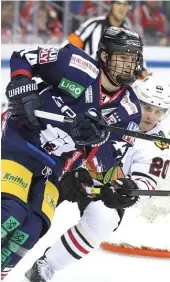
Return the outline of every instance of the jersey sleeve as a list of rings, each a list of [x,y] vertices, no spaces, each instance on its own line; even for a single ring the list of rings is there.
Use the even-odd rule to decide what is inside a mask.
[[[13,52],[10,62],[11,75],[11,79],[12,78],[18,75],[25,75],[29,77],[30,79],[35,76],[40,77],[47,83],[50,84],[54,85],[56,84],[59,77],[59,76],[60,75],[56,75],[56,71],[59,74],[59,70],[61,66],[62,58],[62,53],[56,48],[44,48],[38,47],[34,49],[25,49],[18,52]],[[60,55],[59,57],[59,51]]]

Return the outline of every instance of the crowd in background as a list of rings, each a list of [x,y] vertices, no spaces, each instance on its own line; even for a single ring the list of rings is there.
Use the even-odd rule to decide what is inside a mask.
[[[1,16],[1,29],[2,43],[40,43],[61,43],[68,34],[76,29],[81,23],[89,18],[107,14],[109,11],[111,3],[116,1],[35,1],[2,1]],[[130,6],[127,16],[133,27],[142,37],[146,45],[170,46],[170,1],[128,1]]]

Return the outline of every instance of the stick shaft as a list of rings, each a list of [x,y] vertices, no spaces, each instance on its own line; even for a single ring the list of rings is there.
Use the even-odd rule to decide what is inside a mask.
[[[125,190],[124,190],[126,195],[135,196],[160,196],[158,197],[162,196],[166,196],[170,197],[170,191],[166,190],[127,190],[129,191]]]
[[[109,132],[121,135],[124,135],[133,137],[146,140],[155,142],[156,141],[164,142],[165,143],[170,144],[170,139],[158,136],[150,135],[134,131],[118,127],[114,126],[112,126],[102,125],[103,129]],[[47,112],[36,110],[35,109],[34,113],[36,117],[47,119],[56,121],[64,123],[71,123],[73,122],[73,118],[62,115],[55,114]]]
[[[113,133],[123,135],[129,136],[150,141],[155,141],[153,142],[158,141],[163,142],[169,144],[170,144],[170,139],[168,138],[152,135],[150,135],[134,131],[118,127],[114,126],[104,126],[103,128],[107,131]]]
[[[136,196],[151,196],[162,197],[166,197],[166,196],[170,197],[170,191],[166,190],[145,190],[127,189],[129,190],[121,188],[120,188],[122,196],[123,195]],[[94,194],[99,195],[101,191],[102,187],[103,186],[97,187],[95,185],[95,187],[91,189],[91,194]]]
[[[36,117],[47,119],[60,122],[63,123],[71,123],[73,122],[73,118],[72,118],[62,115],[55,114],[48,112],[37,110],[35,110],[34,113]]]

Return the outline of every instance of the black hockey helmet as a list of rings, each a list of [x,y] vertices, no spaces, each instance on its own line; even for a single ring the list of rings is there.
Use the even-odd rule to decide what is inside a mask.
[[[119,86],[130,85],[135,81],[140,74],[143,68],[143,44],[141,39],[139,35],[135,31],[123,28],[117,27],[108,27],[102,36],[99,42],[97,56],[98,54],[98,59],[101,67],[104,73],[107,77],[110,82],[115,86]],[[125,57],[133,55],[135,53],[135,61],[131,63],[128,59],[124,59],[119,60],[119,55],[125,55]],[[101,58],[101,53],[104,51],[106,54],[106,61],[104,62]],[[113,60],[112,55],[115,55]]]

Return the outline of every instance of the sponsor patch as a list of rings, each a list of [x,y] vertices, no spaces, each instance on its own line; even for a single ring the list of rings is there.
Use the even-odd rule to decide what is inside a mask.
[[[115,107],[116,108],[103,109],[101,110],[102,116],[105,116],[115,111],[117,108]]]
[[[71,66],[80,70],[86,73],[91,77],[95,79],[97,76],[99,72],[99,70],[94,64],[80,56],[75,54],[73,54],[70,61],[69,66]]]
[[[130,99],[130,95],[129,91],[126,91],[127,94],[122,98],[121,102],[120,102],[123,107],[125,108],[129,115],[132,115],[138,112],[138,110],[136,106]]]
[[[101,110],[102,115],[107,123],[108,124],[114,124],[121,121],[121,120],[116,110],[118,109],[116,108],[112,108],[108,109],[105,109]]]
[[[58,88],[62,89],[69,93],[75,98],[77,99],[81,95],[85,88],[81,85],[73,81],[69,80],[65,78],[61,78],[63,79],[61,80],[59,86],[58,84]]]
[[[83,153],[83,151],[75,151],[70,158],[66,160],[63,170],[63,172],[70,171],[72,168],[74,164],[80,157]]]
[[[93,101],[93,95],[92,86],[89,86],[85,92],[85,103],[92,103]]]
[[[26,203],[27,201],[30,186],[32,178],[33,173],[23,166],[13,161],[7,160],[2,160],[2,188],[1,186],[2,192],[6,193],[11,194],[17,197],[21,200]]]
[[[134,131],[138,131],[139,130],[139,126],[134,122],[131,121],[128,125],[127,129],[130,130]],[[136,138],[134,137],[124,135],[122,138],[123,140],[131,144],[132,145],[134,145],[135,141]]]
[[[10,232],[16,229],[20,224],[19,222],[15,217],[11,216],[2,224],[2,226],[3,230],[1,231],[7,232],[5,231]]]
[[[44,194],[44,199],[42,205],[42,211],[48,218],[51,221],[54,215],[55,209],[58,201],[59,195],[58,189],[57,188],[54,184],[49,181],[47,181],[46,184]]]
[[[104,117],[104,118],[108,125],[117,123],[117,119],[116,118],[113,114],[108,117]]]
[[[39,64],[42,64],[54,62],[57,60],[59,50],[56,48],[42,48],[44,49],[40,49],[39,56]]]

